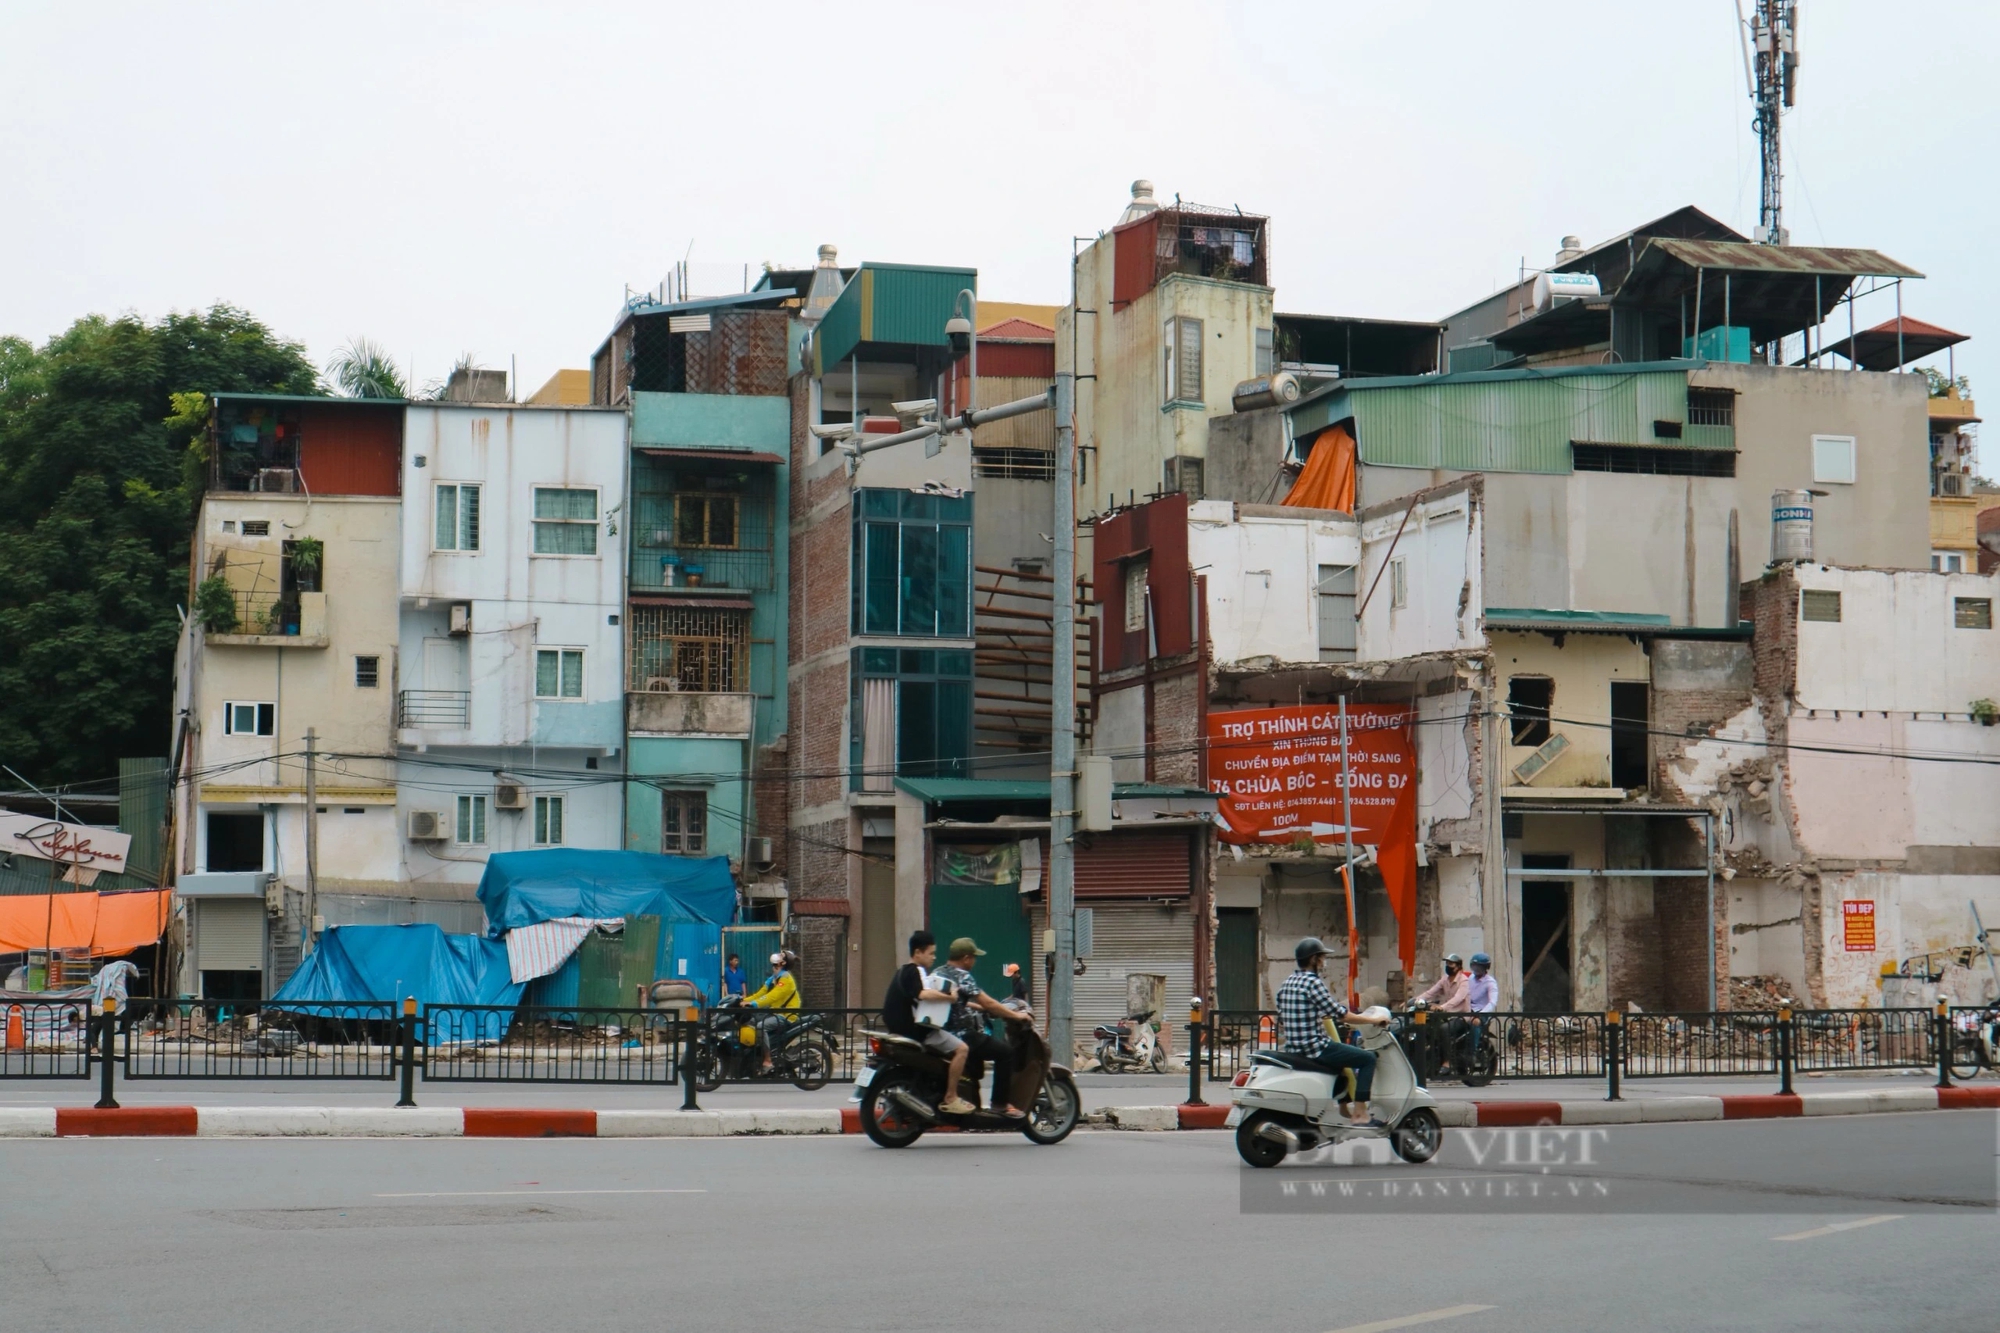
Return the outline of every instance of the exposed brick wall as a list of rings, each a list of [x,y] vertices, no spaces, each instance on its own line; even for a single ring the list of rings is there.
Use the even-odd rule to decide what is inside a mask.
[[[781,735],[772,745],[760,748],[755,755],[754,766],[755,834],[771,839],[775,864],[772,873],[784,878],[790,864],[787,833],[790,820],[791,777],[788,738]]]
[[[801,898],[848,899],[848,853],[844,850],[848,836],[847,819],[844,815],[836,819],[790,829],[790,864],[794,872],[790,879],[791,891]]]
[[[689,334],[686,338],[686,391],[693,393],[743,395],[778,395],[787,393],[787,339],[790,317],[786,311],[738,311],[713,313],[710,332]]]
[[[1710,943],[1704,933],[1708,904],[1708,890],[1702,881],[1690,878],[1654,880],[1654,915],[1660,943],[1662,1006],[1668,1010],[1704,1010],[1709,1007],[1708,954]],[[1705,849],[1704,838],[1692,821],[1656,819],[1653,865],[1701,867]],[[1715,894],[1714,944],[1716,1004],[1727,1005],[1729,964],[1727,894]]]
[[[1168,786],[1200,787],[1199,758],[1202,677],[1198,670],[1188,670],[1153,682],[1150,708],[1152,728],[1148,741],[1148,770],[1150,780]]]
[[[845,975],[847,959],[847,918],[834,916],[803,916],[793,918],[795,937],[792,947],[800,954],[800,980],[802,1004],[808,1007],[839,1007],[845,1004]]]

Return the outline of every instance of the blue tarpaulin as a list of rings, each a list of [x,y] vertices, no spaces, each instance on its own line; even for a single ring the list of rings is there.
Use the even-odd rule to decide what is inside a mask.
[[[397,1004],[405,997],[415,997],[421,1006],[453,1004],[511,1006],[518,1003],[523,987],[511,980],[505,946],[499,941],[472,935],[453,935],[432,924],[384,926],[337,926],[329,928],[274,998],[278,1002],[304,1003],[372,1000]]]
[[[488,934],[496,941],[515,928],[564,917],[604,918],[655,915],[666,921],[698,921],[727,926],[736,918],[736,891],[726,857],[694,858],[635,852],[556,848],[490,855],[477,893],[488,920]]]

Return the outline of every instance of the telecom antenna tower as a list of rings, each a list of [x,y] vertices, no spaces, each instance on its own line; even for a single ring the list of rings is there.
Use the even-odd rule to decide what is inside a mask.
[[[1754,107],[1753,128],[1759,139],[1761,159],[1760,212],[1755,239],[1762,244],[1787,245],[1788,233],[1782,224],[1781,115],[1795,104],[1797,79],[1799,6],[1797,0],[1752,0],[1751,18],[1743,20],[1739,1],[1740,35],[1743,41],[1746,79]]]

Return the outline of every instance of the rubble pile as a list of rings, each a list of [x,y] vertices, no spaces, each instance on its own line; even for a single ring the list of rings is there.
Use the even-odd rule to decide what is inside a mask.
[[[1779,977],[1754,976],[1733,977],[1729,980],[1726,1006],[1733,1011],[1774,1011],[1784,1005],[1797,1003],[1796,987]]]

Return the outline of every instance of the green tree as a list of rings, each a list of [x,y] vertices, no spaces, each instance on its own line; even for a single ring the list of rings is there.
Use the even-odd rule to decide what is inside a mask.
[[[378,344],[365,337],[356,337],[336,353],[327,366],[328,375],[338,389],[347,396],[360,398],[401,399],[409,396],[400,371],[386,351]]]
[[[301,346],[278,338],[246,312],[220,304],[205,312],[176,313],[153,322],[88,316],[38,348],[19,338],[0,338],[0,760],[39,782],[113,778],[120,756],[166,753],[170,744],[173,653],[188,592],[188,543],[203,484],[207,393],[221,391],[318,392],[317,377]]]

